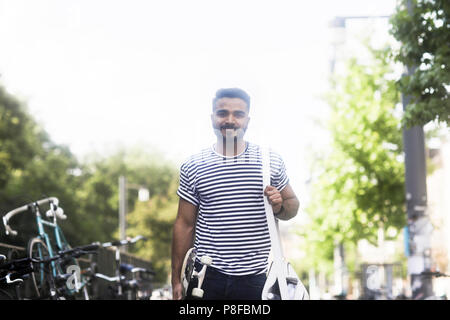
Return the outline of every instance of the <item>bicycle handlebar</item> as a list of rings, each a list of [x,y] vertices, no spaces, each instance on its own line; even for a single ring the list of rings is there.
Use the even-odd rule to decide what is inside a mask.
[[[140,240],[146,240],[148,239],[141,235],[139,235],[133,238],[129,238],[122,240],[117,240],[110,242],[100,243],[96,243],[105,248],[108,247],[117,246],[121,246],[129,244],[133,244]]]
[[[154,271],[146,269],[147,268],[145,268],[136,267],[131,270],[132,273],[140,272],[145,273],[151,275],[155,275],[156,273]]]
[[[120,263],[120,271],[123,273],[127,272],[136,273],[140,272],[152,275],[155,275],[155,271],[140,267],[137,267],[133,266],[135,265],[122,263],[121,265]]]
[[[110,277],[100,273],[96,273],[92,276],[103,279],[110,282],[118,282],[119,280],[119,276]],[[125,280],[125,276],[120,276],[121,281],[122,280]]]
[[[12,284],[15,283],[21,283],[24,281],[21,277],[26,275],[34,271],[32,266],[28,266],[21,269],[17,271],[8,273],[0,279],[0,283]]]
[[[68,218],[64,214],[62,208],[58,208],[59,200],[55,197],[50,197],[48,198],[42,199],[25,205],[15,209],[9,212],[3,216],[3,222],[5,229],[7,235],[11,234],[11,235],[15,236],[19,233],[12,229],[8,224],[9,220],[15,215],[21,212],[27,211],[33,206],[38,206],[46,203],[50,203],[50,210],[46,212],[48,217],[51,210],[51,214],[55,214],[58,218],[63,219]]]
[[[443,273],[442,273],[438,271],[435,272],[431,271],[424,271],[419,274],[422,276],[427,276],[444,277],[450,277],[450,275]]]
[[[0,270],[13,271],[19,270],[29,266],[32,261],[32,259],[27,257],[28,258],[22,258],[13,260],[0,265]]]
[[[53,256],[54,257],[47,256],[40,258],[32,257],[34,258],[28,257],[13,260],[0,265],[0,270],[13,271],[22,270],[20,269],[26,268],[31,264],[29,263],[34,263],[39,264],[44,263],[44,264],[61,259],[73,258],[78,257],[82,255],[93,253],[98,249],[98,245],[90,245],[82,246],[67,250],[59,251],[57,255]]]
[[[87,245],[81,246],[80,246],[65,250],[59,251],[58,250],[58,255],[63,256],[71,255],[74,254],[81,253],[85,254],[92,253],[99,249],[99,244],[95,243]]]

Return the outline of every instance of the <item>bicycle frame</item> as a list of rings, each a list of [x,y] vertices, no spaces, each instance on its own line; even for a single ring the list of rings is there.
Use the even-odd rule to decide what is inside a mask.
[[[39,206],[34,207],[35,211],[36,218],[36,222],[38,229],[38,235],[37,237],[44,241],[47,247],[50,257],[55,257],[57,253],[53,250],[57,249],[57,251],[65,250],[71,247],[70,246],[57,222],[57,218],[56,215],[53,215],[53,222],[43,219],[39,210]],[[54,278],[57,277],[57,273],[62,274],[66,273],[66,271],[61,269],[61,265],[52,260],[51,265],[51,271]],[[81,290],[87,283],[84,279],[80,279],[79,287],[75,289],[65,288],[71,296],[72,295]],[[46,227],[52,230],[55,238],[56,249],[49,237],[49,234],[45,230]],[[43,276],[42,272],[40,274],[42,278]]]
[[[46,226],[53,229],[57,246],[59,251],[64,249],[63,245],[68,245],[68,244],[64,237],[61,230],[56,221],[56,215],[54,218],[53,223],[43,219],[39,211],[38,207],[33,207],[35,212],[36,218],[36,222],[38,229],[38,237],[46,243],[49,253],[50,257],[55,257],[54,248],[49,236],[45,231],[44,226]],[[57,270],[56,265],[54,261],[51,262],[53,276],[57,276]],[[64,243],[60,240],[64,238]],[[58,270],[61,271],[63,270]]]
[[[36,237],[42,240],[46,244],[49,256],[51,257],[55,257],[58,251],[64,250],[70,248],[70,246],[57,222],[57,218],[64,219],[66,218],[62,209],[58,207],[59,201],[56,197],[51,197],[49,198],[43,199],[15,209],[10,212],[3,217],[3,221],[7,234],[17,235],[17,231],[12,230],[8,223],[9,219],[18,213],[31,210],[35,217],[38,233]],[[57,262],[53,261],[51,263],[51,272],[53,277],[56,278],[58,274],[62,274],[66,273]],[[47,220],[42,217],[39,206],[39,205],[50,203],[50,209],[47,213],[47,216],[53,217],[53,222]],[[70,296],[76,292],[78,292],[88,283],[82,279],[79,284],[75,289],[66,288]],[[55,244],[50,238],[50,234],[46,232],[46,228],[53,230],[55,240]],[[44,273],[42,270],[40,273],[41,281],[44,277]],[[39,247],[39,254],[42,258],[43,254]]]

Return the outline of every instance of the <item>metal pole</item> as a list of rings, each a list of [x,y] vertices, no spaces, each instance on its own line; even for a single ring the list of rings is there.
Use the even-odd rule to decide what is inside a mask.
[[[344,247],[342,242],[335,241],[334,246],[334,252],[333,256],[334,264],[334,294],[335,298],[339,299],[343,299],[346,297],[345,274],[346,273],[345,260]],[[335,39],[333,39],[333,56],[330,62],[330,73],[334,75],[337,58],[337,53],[340,47],[345,43],[346,22],[346,18],[342,17],[336,17],[331,21],[330,26],[334,28],[335,34]]]
[[[120,176],[119,179],[119,239],[122,240],[126,238],[126,216],[127,206],[126,183],[126,179],[124,176]],[[124,245],[121,249],[124,252],[126,252],[126,249]]]
[[[426,178],[424,135],[422,127],[416,126],[403,132],[405,155],[405,174],[406,196],[406,202],[408,221],[408,245],[409,249],[408,256],[408,273],[411,278],[412,299],[421,299],[433,295],[432,282],[432,278],[419,275],[424,271],[430,271],[431,249],[431,241],[430,237],[433,228],[426,213],[427,205]],[[405,108],[409,99],[405,98],[403,103]]]
[[[335,297],[338,299],[345,299],[347,294],[346,275],[345,255],[343,242],[336,241],[334,249],[334,269]]]
[[[408,274],[410,275],[412,295],[412,299],[422,299],[433,295],[432,281],[431,277],[425,277],[419,274],[425,271],[429,271],[431,262],[431,239],[432,226],[426,213],[427,205],[426,174],[425,140],[423,126],[417,126],[403,130],[403,134],[405,157],[405,176],[406,202],[408,222],[408,246],[409,250],[408,255]],[[410,96],[402,95],[403,110],[406,110],[411,98]],[[407,67],[407,74],[410,75],[414,74],[415,67]],[[412,2],[409,0],[407,2],[408,11],[411,13],[412,9]]]

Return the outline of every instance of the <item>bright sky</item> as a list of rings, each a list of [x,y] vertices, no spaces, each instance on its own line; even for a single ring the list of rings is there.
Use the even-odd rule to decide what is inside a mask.
[[[0,82],[9,91],[24,100],[33,114],[49,133],[53,141],[69,145],[72,151],[81,158],[90,151],[110,152],[117,144],[128,145],[139,143],[155,146],[179,163],[188,156],[213,143],[215,138],[210,120],[212,98],[219,87],[242,87],[252,98],[251,119],[245,139],[258,143],[265,141],[283,156],[294,189],[300,194],[308,174],[305,159],[308,146],[320,146],[327,138],[315,125],[313,118],[319,118],[327,108],[320,96],[327,89],[331,51],[331,33],[327,23],[335,16],[388,15],[394,11],[395,0],[350,0],[294,1],[192,0],[188,1],[108,0],[42,0],[38,1],[0,0]]]

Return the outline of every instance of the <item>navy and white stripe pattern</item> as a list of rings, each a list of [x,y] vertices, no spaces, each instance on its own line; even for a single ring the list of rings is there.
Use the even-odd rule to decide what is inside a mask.
[[[271,247],[263,200],[262,160],[259,146],[248,142],[245,151],[234,157],[226,157],[215,152],[214,147],[203,150],[197,154],[192,156],[182,164],[180,172],[180,183],[177,193],[180,197],[198,207],[198,214],[194,246],[197,251],[198,257],[209,255],[213,260],[213,267],[226,274],[233,275],[244,275],[261,273],[267,271],[267,260]],[[271,150],[271,185],[281,191],[289,182],[282,158],[276,153]]]

